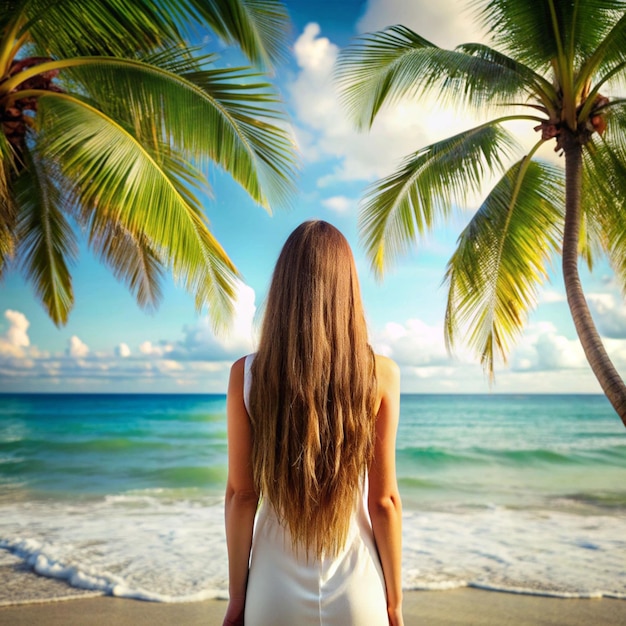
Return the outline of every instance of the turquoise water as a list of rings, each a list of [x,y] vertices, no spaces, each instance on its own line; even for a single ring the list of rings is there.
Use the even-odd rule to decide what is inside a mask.
[[[225,396],[141,395],[30,395],[26,396],[2,396],[0,402],[0,480],[8,486],[17,484],[19,492],[26,490],[33,497],[74,497],[104,495],[151,488],[176,489],[197,489],[215,493],[223,493],[226,476]]]
[[[626,431],[603,396],[453,396],[403,395],[397,453],[399,482],[404,504],[404,583],[407,588],[447,589],[465,585],[566,596],[626,596]],[[226,477],[225,397],[220,395],[0,395],[0,547],[30,563],[40,574],[68,579],[70,584],[122,595],[165,601],[190,600],[224,596],[227,586],[225,541],[223,530],[223,494]]]
[[[626,510],[626,431],[604,396],[498,396],[469,395],[465,396],[403,396],[401,425],[398,436],[398,471],[401,485],[409,499],[416,495],[418,502],[446,499],[468,502],[492,502],[516,506],[553,503],[563,507],[565,502],[586,500],[597,505]]]

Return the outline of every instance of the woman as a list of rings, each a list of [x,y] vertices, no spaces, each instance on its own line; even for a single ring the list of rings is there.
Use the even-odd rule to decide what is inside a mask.
[[[227,398],[228,430],[228,474],[225,511],[229,564],[229,604],[223,625],[270,626],[332,625],[401,626],[401,504],[395,473],[395,443],[399,412],[399,370],[391,360],[373,354],[368,341],[355,265],[348,242],[338,230],[322,220],[302,223],[288,238],[276,264],[267,300],[258,353],[240,359],[232,366]]]

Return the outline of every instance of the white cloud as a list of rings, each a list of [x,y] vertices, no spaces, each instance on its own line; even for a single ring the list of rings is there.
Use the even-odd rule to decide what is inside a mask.
[[[348,213],[351,209],[357,205],[357,201],[351,199],[344,196],[338,195],[340,196],[333,196],[325,199],[321,201],[322,205],[332,211],[339,213]]]
[[[332,77],[333,69],[340,49],[327,38],[320,36],[320,26],[315,23],[309,23],[294,44],[294,52],[296,61],[300,69],[300,73],[289,89],[299,114],[299,119],[312,129],[316,129],[329,127],[329,132],[345,131],[348,122],[338,109],[338,101],[334,92]],[[329,124],[334,118],[335,124]]]
[[[25,316],[25,315],[17,311],[7,310],[5,313],[5,318],[11,323],[6,335],[8,342],[15,346],[22,347],[26,347],[30,345],[30,341],[27,332],[30,323]]]
[[[389,322],[380,331],[372,333],[372,344],[376,352],[390,357],[400,365],[403,378],[403,391],[407,392],[470,393],[490,391],[488,378],[483,372],[476,356],[464,345],[458,345],[452,358],[446,351],[441,326],[431,326],[418,319],[410,319],[403,323]],[[497,364],[495,391],[506,392],[522,391],[531,392],[565,392],[598,393],[599,389],[578,339],[565,337],[552,322],[538,322],[528,326],[518,344],[514,347],[508,360],[508,365]],[[605,340],[605,346],[617,369],[626,368],[626,340]]]
[[[181,385],[187,390],[210,392],[225,392],[230,362],[254,349],[255,292],[241,282],[237,288],[234,320],[228,332],[220,336],[215,336],[208,318],[203,318],[193,325],[184,328],[180,340],[142,341],[134,354],[127,342],[121,342],[110,349],[94,352],[76,335],[71,336],[64,354],[49,355],[31,346],[26,331],[30,323],[23,314],[15,311],[9,311],[4,315],[10,322],[9,328],[0,339],[0,391],[53,391],[62,388],[69,391],[97,391],[109,388],[113,381],[115,388],[133,392],[149,390],[175,392]]]
[[[586,361],[580,343],[576,340],[571,340],[561,335],[554,333],[549,334],[543,334],[538,337],[534,346],[538,358],[537,363],[539,369],[553,370],[582,368],[586,366]]]
[[[588,365],[578,339],[571,339],[559,334],[555,325],[549,322],[542,322],[528,326],[522,340],[513,351],[511,358],[511,371],[549,371],[575,369],[587,369]]]
[[[16,311],[4,316],[11,324],[0,340],[0,390],[47,390],[94,391],[109,389],[113,382],[116,389],[128,391],[184,391],[225,392],[230,362],[255,348],[255,292],[241,283],[238,290],[235,321],[229,334],[219,338],[214,334],[206,317],[184,328],[179,340],[145,341],[132,351],[128,342],[121,342],[107,351],[92,352],[75,334],[70,339],[66,354],[47,354],[30,345],[28,334],[29,322],[23,314]],[[490,390],[489,382],[475,356],[462,346],[452,358],[446,352],[441,324],[431,325],[415,318],[401,322],[391,321],[371,332],[372,343],[376,351],[395,359],[401,367],[403,392],[450,393],[484,393]],[[599,388],[590,370],[577,339],[564,336],[553,322],[538,322],[528,326],[521,340],[512,352],[509,367],[497,366],[495,392],[599,392]],[[615,297],[605,294],[592,294],[591,300],[603,320],[624,321],[624,307]],[[618,370],[626,369],[626,339],[605,339],[605,345]]]
[[[376,351],[395,360],[401,366],[417,368],[430,368],[472,362],[471,354],[461,348],[453,357],[448,354],[445,348],[443,326],[431,326],[418,319],[409,319],[404,323],[388,322],[381,331],[373,334],[372,343]]]
[[[473,12],[466,10],[467,4],[460,6],[458,0],[438,0],[434,2],[430,0],[369,0],[362,18],[357,23],[357,30],[362,33],[375,31],[397,24],[401,24],[413,30],[440,47],[451,48],[461,43],[485,41],[477,25]]]
[[[9,322],[9,326],[4,335],[0,337],[0,356],[10,356],[19,357],[25,355],[25,350],[30,344],[30,340],[27,332],[30,324],[25,315],[20,312],[9,309],[4,312],[5,319]]]
[[[369,133],[357,133],[340,100],[333,79],[333,72],[339,50],[337,46],[321,35],[319,25],[311,23],[307,25],[294,47],[295,57],[300,69],[296,78],[288,87],[298,124],[296,132],[303,157],[309,161],[318,161],[322,159],[334,159],[338,162],[334,171],[319,180],[319,185],[324,186],[338,181],[365,180],[383,176],[391,172],[401,157],[426,143],[426,135],[423,129],[423,108],[414,103],[403,104],[393,110],[381,112]]]
[[[255,339],[254,322],[256,311],[256,306],[255,301],[256,295],[254,289],[239,281],[237,289],[234,320],[231,328],[231,332],[225,339],[244,344],[250,349]]]
[[[140,353],[146,356],[150,356],[161,357],[170,352],[174,349],[172,345],[166,342],[162,342],[157,345],[153,345],[152,341],[144,341],[139,345],[139,349]]]
[[[372,333],[372,344],[375,351],[391,358],[399,364],[401,371],[401,385],[403,393],[484,393],[489,391],[489,382],[473,355],[464,346],[459,346],[453,355],[448,354],[444,341],[443,327],[439,325],[432,326],[418,319],[410,319],[403,323],[391,322],[386,324],[381,331]]]
[[[555,303],[566,302],[566,297],[564,293],[551,289],[544,289],[539,293],[538,302],[541,303],[548,303],[550,304]]]
[[[626,374],[626,340],[622,339],[604,339],[603,342],[607,352],[614,365],[622,374]]]
[[[117,356],[121,357],[122,358],[126,358],[130,356],[131,355],[131,351],[129,347],[126,343],[120,343],[116,348],[115,352]]]
[[[503,364],[496,365],[495,382],[492,386],[475,356],[462,344],[455,352],[454,358],[447,354],[444,343],[442,327],[429,325],[418,319],[410,319],[403,323],[389,322],[380,331],[372,333],[372,344],[375,351],[394,359],[400,366],[402,374],[402,392],[437,393],[485,393],[491,391],[502,393],[601,393],[600,388],[591,371],[578,340],[564,337],[552,322],[539,322],[528,326],[522,338],[510,355],[508,366]],[[626,367],[626,341],[606,340],[606,348],[618,370]]]
[[[253,350],[255,339],[254,317],[256,312],[255,293],[253,289],[240,281],[237,288],[234,319],[228,331],[221,335],[215,335],[209,317],[204,317],[194,325],[185,327],[183,331],[185,336],[183,340],[177,344],[172,354],[172,358],[198,360],[232,360]]]
[[[599,331],[603,336],[614,339],[626,339],[626,304],[620,299],[609,293],[592,293],[587,296],[587,300],[594,319],[597,325]]]
[[[338,50],[338,47],[325,37],[319,37],[321,30],[319,24],[315,23],[308,23],[305,28],[302,36],[297,39],[294,45],[294,51],[299,66],[305,70],[310,72],[313,77],[323,78],[328,76],[333,70],[334,65]],[[326,106],[331,103],[326,102]],[[317,83],[319,85],[323,80]],[[323,105],[320,110],[324,109]]]
[[[83,342],[74,334],[69,340],[68,344],[67,354],[72,357],[79,358],[85,357],[89,353],[89,349],[87,345]]]
[[[166,359],[162,359],[157,362],[156,366],[158,370],[164,373],[175,372],[179,372],[185,370],[182,364],[174,360]]]

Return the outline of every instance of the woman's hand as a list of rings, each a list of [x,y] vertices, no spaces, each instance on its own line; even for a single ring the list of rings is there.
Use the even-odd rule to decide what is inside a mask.
[[[223,626],[244,626],[245,597],[243,598],[230,598],[228,606],[223,622]]]

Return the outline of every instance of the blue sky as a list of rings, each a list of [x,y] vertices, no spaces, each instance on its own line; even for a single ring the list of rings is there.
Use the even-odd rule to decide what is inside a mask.
[[[280,247],[291,230],[304,219],[325,218],[342,230],[352,244],[359,270],[372,342],[376,350],[394,358],[402,368],[402,392],[447,393],[574,393],[596,393],[600,390],[584,359],[569,316],[557,259],[551,280],[538,294],[538,305],[508,361],[497,368],[495,385],[491,387],[475,357],[461,344],[452,358],[445,351],[442,327],[446,294],[441,282],[458,234],[476,206],[460,207],[454,219],[400,260],[380,283],[374,279],[357,237],[358,204],[366,185],[393,170],[401,156],[477,122],[465,114],[438,108],[426,101],[406,102],[382,112],[369,134],[357,134],[339,105],[331,77],[338,51],[356,35],[400,22],[445,47],[483,37],[455,0],[384,0],[317,2],[287,0],[293,23],[290,62],[278,68],[275,78],[285,100],[302,160],[297,195],[290,210],[277,210],[272,217],[253,204],[229,178],[217,171],[210,174],[213,198],[205,203],[212,229],[241,272],[243,278],[232,332],[216,338],[205,315],[197,315],[192,298],[170,280],[165,283],[163,303],[155,314],[143,313],[122,285],[83,248],[73,273],[76,304],[67,325],[59,329],[52,324],[18,271],[11,274],[0,285],[0,392],[121,392],[224,393],[232,360],[253,350],[258,315]],[[626,310],[609,266],[600,262],[592,275],[583,272],[584,285],[599,329],[619,371],[626,372]],[[525,127],[529,142],[535,135]],[[548,151],[544,158],[557,158]]]

